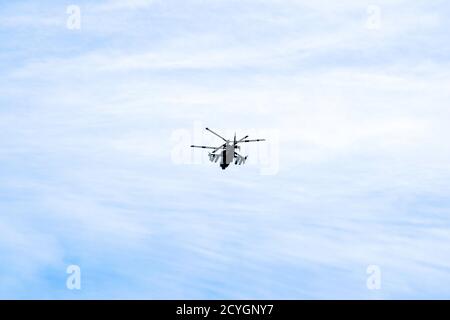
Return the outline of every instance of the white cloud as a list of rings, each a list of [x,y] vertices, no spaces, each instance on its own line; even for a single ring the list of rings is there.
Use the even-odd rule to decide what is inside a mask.
[[[132,10],[146,8],[150,6],[157,1],[153,0],[108,0],[101,3],[94,5],[90,5],[87,7],[95,10],[104,11],[119,10],[130,9]]]
[[[8,258],[15,244],[28,248],[34,242],[43,242],[49,253],[28,258],[33,269],[57,267],[65,254],[73,254],[93,269],[100,267],[135,287],[125,294],[158,297],[207,297],[207,292],[226,298],[321,297],[371,297],[365,287],[366,265],[379,263],[388,276],[382,297],[420,296],[420,288],[429,293],[449,278],[440,270],[448,267],[445,196],[449,190],[448,109],[450,76],[446,62],[414,50],[410,43],[423,39],[407,32],[418,28],[416,15],[399,10],[407,2],[381,3],[386,26],[377,34],[364,29],[365,6],[355,2],[316,4],[298,1],[220,2],[224,21],[210,23],[218,15],[207,1],[153,8],[150,2],[104,2],[102,15],[90,13],[79,39],[71,38],[70,51],[55,43],[61,54],[30,55],[4,70],[0,89],[2,93],[0,159],[3,169],[0,188],[17,201],[2,203],[4,212],[25,206],[23,210],[36,210],[36,216],[20,216],[33,230],[28,236],[19,220],[0,225],[10,231],[0,256]],[[208,163],[201,166],[175,165],[170,162],[171,133],[180,128],[191,129],[195,121],[223,130],[273,128],[280,131],[280,174],[264,177],[253,167],[233,167],[224,172]],[[96,288],[85,292],[96,297],[121,296],[117,286],[96,282]],[[128,10],[118,29],[113,25],[126,8],[155,10],[156,19],[145,25],[140,10]],[[427,40],[437,41],[432,30],[442,27],[440,18],[425,19]],[[95,27],[102,29],[121,30],[114,38]],[[223,282],[224,275],[234,275],[237,281]],[[442,257],[429,249],[438,247]],[[427,285],[419,284],[417,279],[427,280]]]

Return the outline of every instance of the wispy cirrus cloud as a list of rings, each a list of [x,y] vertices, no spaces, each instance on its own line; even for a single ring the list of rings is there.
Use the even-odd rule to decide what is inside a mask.
[[[448,298],[449,269],[448,232],[449,150],[445,147],[448,134],[448,69],[445,13],[450,8],[443,2],[381,2],[381,29],[366,29],[367,6],[356,1],[335,2],[275,1],[173,1],[104,1],[97,5],[81,2],[82,26],[76,33],[65,29],[66,9],[49,1],[41,5],[10,4],[6,9],[8,28],[1,36],[0,124],[0,200],[0,259],[11,262],[1,269],[0,297],[58,298]],[[280,131],[278,174],[261,176],[258,164],[222,171],[206,162],[196,166],[172,163],[172,133],[181,128],[190,133],[186,146],[204,137],[195,133],[196,123],[228,132],[271,128]],[[82,291],[73,293],[65,288],[66,266],[75,263],[82,267]],[[373,263],[382,268],[382,291],[371,291],[366,288],[366,268]],[[63,19],[61,27],[42,22],[46,19]],[[254,158],[256,151],[249,146],[243,152]],[[19,39],[14,31],[21,27]]]

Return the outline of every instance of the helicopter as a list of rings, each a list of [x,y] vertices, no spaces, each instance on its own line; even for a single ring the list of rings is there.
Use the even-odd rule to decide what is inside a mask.
[[[209,128],[204,128],[224,141],[225,143],[218,147],[204,146],[191,145],[192,148],[212,149],[214,150],[208,153],[209,161],[217,163],[220,159],[220,167],[224,170],[228,167],[230,163],[234,160],[235,165],[240,165],[245,164],[248,156],[243,156],[236,152],[236,150],[240,150],[240,146],[238,144],[243,143],[265,141],[267,140],[263,139],[256,139],[248,140],[248,135],[238,140],[236,138],[236,133],[235,133],[233,141],[226,139]]]

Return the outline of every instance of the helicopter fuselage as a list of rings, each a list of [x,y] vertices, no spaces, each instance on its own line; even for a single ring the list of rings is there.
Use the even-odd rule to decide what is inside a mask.
[[[215,162],[217,163],[220,159],[220,166],[224,171],[234,159],[235,165],[240,165],[244,164],[247,159],[247,156],[243,156],[236,152],[236,150],[240,150],[240,146],[237,144],[242,143],[264,141],[266,139],[247,139],[248,135],[237,141],[235,133],[234,138],[232,141],[224,138],[215,132],[208,128],[205,129],[218,137],[226,142],[218,147],[199,145],[191,145],[192,148],[213,149],[213,151],[208,154],[210,162]]]
[[[235,150],[236,148],[232,145],[234,144],[227,144],[225,148],[223,149],[222,154],[220,166],[223,170],[226,169],[233,160],[235,155]]]

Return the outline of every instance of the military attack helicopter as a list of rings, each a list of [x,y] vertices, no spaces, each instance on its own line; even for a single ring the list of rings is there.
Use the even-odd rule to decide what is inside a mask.
[[[240,146],[238,144],[243,143],[265,141],[267,140],[263,139],[256,139],[248,140],[248,135],[239,140],[236,139],[236,133],[235,133],[233,141],[226,139],[210,129],[208,128],[205,129],[218,137],[226,142],[218,147],[204,146],[191,145],[192,148],[212,149],[214,150],[208,153],[209,161],[217,163],[220,159],[220,167],[224,170],[228,167],[231,162],[234,161],[235,165],[240,165],[245,164],[248,156],[243,156],[236,152],[236,150],[240,150]]]

